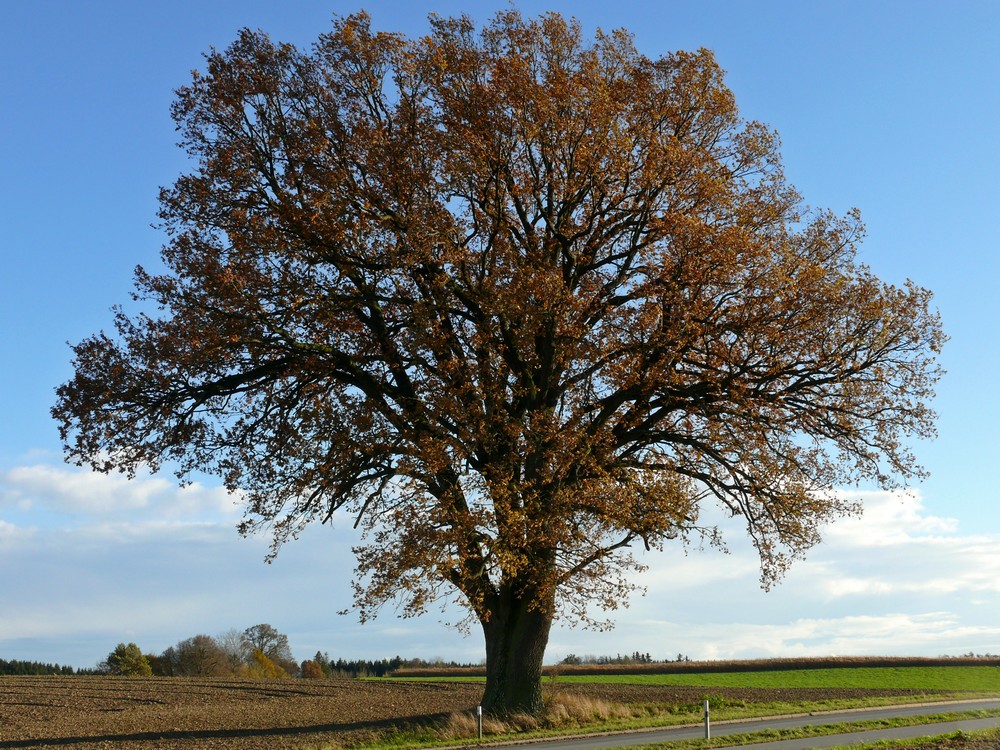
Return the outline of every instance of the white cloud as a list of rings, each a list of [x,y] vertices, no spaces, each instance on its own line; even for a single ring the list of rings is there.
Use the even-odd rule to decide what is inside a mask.
[[[0,475],[8,501],[14,500],[22,508],[30,509],[38,503],[48,507],[66,512],[79,512],[87,514],[101,514],[125,510],[131,510],[148,506],[152,497],[166,490],[170,483],[161,478],[147,478],[132,482],[120,475],[107,475],[81,470],[73,471],[45,465],[14,467]]]
[[[637,651],[668,657],[682,652],[696,658],[746,658],[776,656],[847,654],[890,654],[931,655],[1000,651],[1000,626],[995,617],[1000,608],[1000,537],[980,534],[965,535],[955,520],[931,514],[918,493],[855,493],[866,509],[862,518],[841,520],[826,528],[823,542],[794,564],[785,578],[769,592],[759,590],[759,565],[753,549],[731,522],[726,521],[728,556],[711,549],[683,556],[676,548],[645,558],[651,569],[643,578],[649,595],[633,600],[631,609],[618,617],[619,626],[609,634],[597,636],[566,629],[557,630],[552,637],[551,659],[567,653],[615,654]]]
[[[784,580],[774,590],[779,595],[790,588],[808,600],[828,601],[853,596],[880,596],[909,593],[917,594],[1000,593],[1000,537],[980,534],[963,535],[956,520],[929,514],[921,496],[914,492],[852,492],[852,499],[863,501],[863,516],[838,520],[823,528],[823,542],[807,552],[805,559],[795,562]],[[705,589],[731,583],[752,586],[760,565],[753,549],[732,524],[726,524],[731,554],[721,555],[715,551],[693,552],[681,560],[675,554],[653,562],[648,580],[651,590]]]
[[[711,659],[758,657],[831,656],[842,655],[932,655],[955,654],[977,649],[972,644],[978,643],[981,651],[983,642],[1000,642],[1000,625],[967,626],[952,612],[901,613],[893,612],[879,615],[853,615],[829,618],[803,618],[780,624],[744,624],[736,623],[708,626],[703,630],[704,650],[699,656]]]
[[[930,514],[918,493],[880,493],[857,494],[864,504],[865,512],[861,518],[841,520],[824,529],[824,542],[811,551],[806,561],[792,570],[789,579],[803,584],[808,582],[817,596],[832,600],[855,597],[948,597],[1000,594],[1000,538],[994,535],[962,533],[957,520]]]
[[[134,480],[35,463],[0,472],[0,569],[19,573],[0,579],[0,601],[13,602],[0,622],[0,656],[91,666],[121,640],[134,640],[147,650],[158,651],[186,637],[269,621],[288,635],[300,659],[322,650],[344,657],[435,656],[479,661],[482,647],[476,628],[467,639],[440,624],[462,618],[435,610],[418,620],[396,620],[391,605],[377,621],[360,626],[353,617],[339,618],[334,614],[351,603],[350,583],[354,562],[350,547],[358,541],[348,522],[329,528],[309,528],[298,541],[288,543],[272,566],[262,563],[270,541],[266,535],[244,540],[234,530],[239,508],[224,490],[199,484],[179,489],[167,478],[143,476]],[[639,580],[650,592],[614,615],[619,627],[607,634],[556,627],[550,641],[549,660],[576,654],[652,653],[658,657],[727,658],[843,654],[937,654],[1000,651],[1000,539],[984,534],[965,535],[954,520],[931,514],[918,494],[866,493],[864,517],[837,522],[825,530],[825,541],[794,565],[784,581],[767,594],[759,590],[759,565],[755,552],[732,521],[725,520],[730,553],[667,545],[665,551],[642,556],[651,569]]]
[[[91,667],[121,640],[133,640],[154,653],[186,637],[269,622],[289,634],[296,652],[311,647],[335,652],[336,612],[350,604],[351,545],[354,540],[351,528],[309,529],[300,540],[286,545],[272,565],[263,562],[271,540],[265,534],[247,539],[239,536],[235,527],[241,510],[224,490],[196,483],[182,488],[162,477],[140,476],[130,481],[120,475],[101,475],[65,467],[36,464],[0,471],[0,569],[18,573],[0,577],[0,600],[10,604],[0,619],[0,657],[35,659]],[[371,658],[382,655],[380,642],[371,638],[379,629],[366,627],[340,655],[351,657],[362,643]],[[304,621],[313,632],[327,630],[329,640],[298,644],[293,636]],[[380,641],[399,649],[402,638],[389,635]]]
[[[131,480],[120,474],[106,474],[80,469],[36,464],[29,466],[16,467],[0,472],[0,509],[5,507],[23,514],[42,511],[59,515],[65,519],[120,517],[137,521],[141,519],[222,516],[232,517],[238,510],[237,500],[220,487],[209,487],[197,482],[180,488],[171,480],[161,476],[140,475]]]
[[[550,661],[557,661],[569,653],[603,655],[649,652],[655,658],[674,658],[678,653],[702,660],[854,655],[929,656],[1000,652],[1000,625],[992,621],[969,623],[954,612],[893,612],[823,617],[798,617],[776,622],[758,622],[741,618],[752,613],[736,609],[728,611],[729,617],[703,622],[696,611],[686,609],[678,613],[683,620],[627,620],[613,632],[594,636],[564,629],[554,630],[548,654]]]
[[[916,491],[868,491],[841,492],[851,500],[860,500],[865,510],[860,517],[839,519],[825,528],[824,539],[845,546],[861,548],[891,546],[924,541],[930,538],[955,535],[959,530],[959,521],[955,518],[945,518],[928,514],[920,493]]]
[[[859,559],[851,558],[850,547],[832,546],[821,553],[827,572],[820,580],[824,594],[831,598],[855,595],[883,595],[897,593],[910,593],[920,595],[964,594],[969,595],[979,592],[1000,593],[1000,539],[989,537],[956,537],[947,538],[910,539],[895,546]]]

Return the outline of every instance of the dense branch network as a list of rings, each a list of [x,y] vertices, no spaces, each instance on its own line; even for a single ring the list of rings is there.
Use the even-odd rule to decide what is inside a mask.
[[[468,19],[432,19],[432,33],[418,41],[373,31],[365,15],[343,18],[306,53],[247,30],[179,92],[173,115],[197,167],[161,194],[161,215],[169,236],[161,276],[137,271],[136,297],[157,306],[155,315],[117,315],[117,336],[99,334],[76,346],[76,377],[60,389],[56,409],[70,456],[105,470],[175,463],[181,472],[215,472],[247,498],[246,530],[270,524],[278,545],[310,523],[346,511],[367,535],[358,549],[357,603],[366,617],[397,596],[412,615],[454,590],[484,624],[511,598],[589,621],[589,602],[616,608],[631,588],[632,549],[714,532],[699,525],[698,508],[711,497],[745,520],[768,583],[817,539],[820,524],[851,509],[831,488],[864,479],[889,487],[919,474],[907,441],[933,434],[932,391],[942,333],[925,289],[883,284],[855,259],[861,219],[808,211],[782,176],[776,135],[741,118],[710,52],[679,53],[652,60],[638,54],[626,32],[600,34],[588,44],[577,25],[554,14],[530,21],[508,10],[479,33]]]

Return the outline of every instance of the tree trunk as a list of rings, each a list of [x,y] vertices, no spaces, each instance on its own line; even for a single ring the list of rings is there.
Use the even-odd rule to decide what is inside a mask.
[[[528,598],[517,598],[511,595],[503,598],[492,608],[488,621],[482,623],[484,631],[487,657],[486,668],[487,676],[482,705],[485,712],[500,715],[522,712],[536,714],[543,710],[541,683],[543,659],[553,618],[551,603],[538,602]]]

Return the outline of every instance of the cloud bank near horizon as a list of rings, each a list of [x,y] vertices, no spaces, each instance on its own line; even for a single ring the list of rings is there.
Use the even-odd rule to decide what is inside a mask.
[[[0,628],[0,656],[92,666],[120,641],[136,641],[145,651],[158,652],[184,638],[269,622],[288,634],[296,657],[306,659],[319,650],[347,658],[420,657],[480,661],[483,647],[477,631],[466,637],[440,623],[462,619],[455,611],[432,612],[416,620],[397,620],[391,610],[367,625],[334,614],[350,604],[351,546],[358,541],[349,524],[307,529],[300,540],[285,545],[273,565],[263,564],[270,540],[264,536],[243,539],[234,530],[242,511],[226,490],[197,483],[181,488],[163,476],[140,476],[134,480],[41,462],[0,470],[0,566],[7,572],[0,594],[8,604]],[[838,521],[825,529],[824,542],[795,564],[782,583],[766,594],[758,586],[758,564],[751,546],[737,534],[728,535],[729,553],[671,548],[645,557],[651,569],[641,577],[648,593],[613,615],[618,627],[606,634],[557,626],[551,637],[546,661],[557,661],[570,653],[602,655],[640,651],[661,659],[683,654],[698,659],[847,655],[927,655],[1000,652],[1000,537],[963,531],[955,519],[931,515],[918,493],[859,492],[865,515]]]

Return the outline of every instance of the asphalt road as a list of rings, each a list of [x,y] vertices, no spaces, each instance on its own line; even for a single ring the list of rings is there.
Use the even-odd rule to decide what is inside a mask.
[[[1000,709],[1000,700],[975,700],[847,711],[841,712],[711,724],[711,737],[771,730],[799,728],[807,726],[938,714],[980,709]],[[902,739],[951,733],[961,730],[972,731],[1000,726],[1000,717],[918,725],[793,740],[785,740],[741,746],[745,750],[803,750],[887,739]],[[544,741],[529,744],[542,746],[539,750],[595,750],[643,745],[704,737],[704,726],[672,728]]]
[[[989,729],[1000,726],[1000,716],[991,718],[899,727],[894,728],[793,740],[784,740],[775,742],[736,746],[735,750],[811,750],[887,740],[900,740],[951,734],[961,730],[966,732]]]

